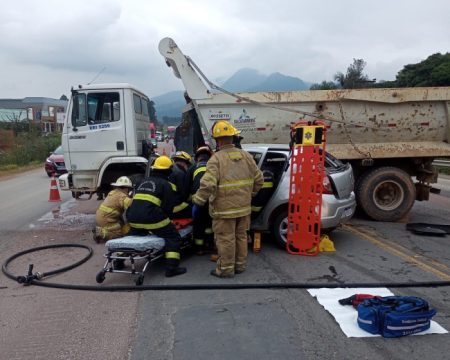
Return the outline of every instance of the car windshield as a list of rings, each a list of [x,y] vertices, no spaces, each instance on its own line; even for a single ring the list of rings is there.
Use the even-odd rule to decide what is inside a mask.
[[[53,152],[53,154],[58,155],[63,155],[64,153],[63,148],[62,150],[62,146],[60,146],[56,148]]]

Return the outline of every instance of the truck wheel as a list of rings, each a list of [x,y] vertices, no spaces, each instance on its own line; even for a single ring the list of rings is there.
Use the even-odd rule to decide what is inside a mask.
[[[356,188],[356,196],[358,205],[371,219],[379,221],[396,221],[407,215],[414,203],[416,196],[415,186],[410,176],[404,170],[394,167],[380,167],[363,174]]]
[[[286,209],[280,212],[273,223],[272,228],[272,232],[274,236],[277,243],[281,248],[286,249],[287,240],[288,218],[288,210]]]

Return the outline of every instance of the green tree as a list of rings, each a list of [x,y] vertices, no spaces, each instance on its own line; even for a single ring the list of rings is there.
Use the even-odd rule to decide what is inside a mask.
[[[371,87],[370,84],[375,82],[375,79],[371,80],[369,78],[363,71],[367,63],[362,59],[353,59],[353,63],[348,66],[345,76],[341,71],[335,74],[334,78],[342,88],[347,89],[360,88],[364,88]]]
[[[396,80],[398,87],[410,87],[433,86],[450,86],[450,53],[443,54],[439,53],[435,53],[419,63],[406,65],[402,70],[397,73]]]
[[[325,81],[325,80],[320,83],[316,83],[312,85],[311,84],[310,90],[330,90],[337,89],[338,87],[338,86],[335,82],[331,81]]]

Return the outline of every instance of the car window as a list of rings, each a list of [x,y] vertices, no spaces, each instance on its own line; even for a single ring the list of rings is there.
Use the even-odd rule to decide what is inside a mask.
[[[142,113],[142,105],[140,96],[136,95],[138,94],[133,94],[134,107],[135,113],[140,114]]]
[[[259,165],[260,160],[263,154],[259,152],[253,151],[249,151],[249,152],[252,156],[256,163],[257,164]]]
[[[286,153],[268,151],[261,166],[261,170],[270,170],[274,175],[274,183],[277,184],[280,179],[282,175],[284,170],[286,170],[288,163],[288,159]]]
[[[84,126],[87,124],[86,101],[86,95],[81,93],[82,94],[77,94],[73,97],[72,114],[72,119],[71,119],[73,127],[77,127]]]

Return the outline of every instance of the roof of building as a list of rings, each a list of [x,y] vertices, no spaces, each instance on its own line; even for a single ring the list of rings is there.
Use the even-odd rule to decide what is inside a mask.
[[[0,99],[0,109],[19,109],[26,108],[32,106],[54,106],[67,107],[68,101],[51,98],[41,97],[27,97],[22,99]]]

